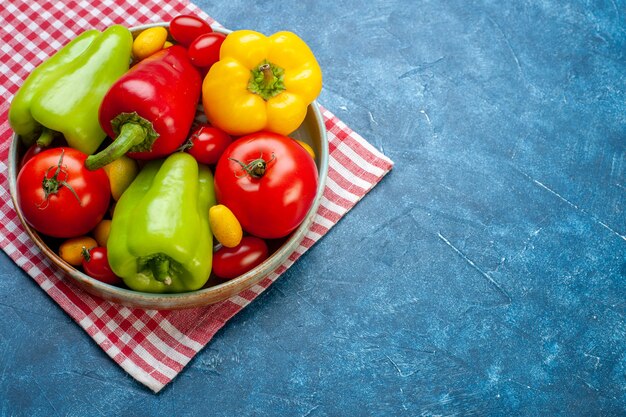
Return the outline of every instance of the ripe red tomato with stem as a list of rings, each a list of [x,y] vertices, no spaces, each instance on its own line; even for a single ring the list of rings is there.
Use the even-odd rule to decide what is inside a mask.
[[[222,44],[226,38],[225,34],[217,32],[212,32],[201,35],[194,40],[189,47],[188,50],[189,57],[191,61],[195,66],[203,68],[208,68],[218,61],[220,56],[220,49]]]
[[[60,147],[46,150],[35,155],[24,164],[17,177],[17,201],[25,219],[34,229],[43,234],[54,237],[65,238],[74,237],[86,234],[98,224],[108,210],[111,194],[109,179],[103,169],[89,171],[84,164],[87,155],[75,149],[67,147]]]
[[[186,47],[188,47],[198,36],[212,32],[211,26],[205,21],[193,15],[178,15],[170,22],[169,31],[174,40]]]
[[[108,261],[107,248],[100,246],[89,249],[83,247],[83,257],[82,264],[84,272],[91,277],[100,281],[113,285],[119,285],[123,281],[112,271]]]
[[[268,258],[269,251],[266,242],[262,239],[252,236],[244,236],[238,246],[232,248],[222,247],[214,253],[212,267],[213,274],[222,279],[231,279],[244,274],[258,265]]]
[[[224,151],[217,164],[215,171],[215,189],[218,202],[228,207],[233,212],[245,231],[254,236],[270,239],[284,237],[297,228],[304,219],[315,198],[318,181],[318,172],[314,161],[305,149],[293,139],[279,134],[268,132],[258,132],[238,138]]]
[[[190,154],[200,163],[211,165],[216,164],[224,151],[232,141],[232,137],[221,129],[212,126],[208,124],[199,124],[194,130],[188,141],[183,148]]]

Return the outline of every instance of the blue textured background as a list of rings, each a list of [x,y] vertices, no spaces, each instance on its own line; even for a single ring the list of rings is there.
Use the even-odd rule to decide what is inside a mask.
[[[157,396],[128,376],[19,269],[0,254],[0,415],[82,416],[265,415],[289,416],[572,415],[624,415],[626,404],[626,224],[625,207],[626,79],[626,1],[495,0],[294,2],[229,0],[196,2],[208,13],[230,29],[252,28],[268,34],[283,29],[295,31],[309,43],[324,69],[324,87],[319,101],[396,162],[392,172],[262,296],[234,318],[168,387]]]

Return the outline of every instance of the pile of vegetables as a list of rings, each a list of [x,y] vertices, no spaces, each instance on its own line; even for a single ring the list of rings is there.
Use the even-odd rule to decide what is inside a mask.
[[[211,276],[225,281],[243,274],[267,259],[275,245],[300,226],[313,202],[319,179],[313,151],[307,144],[289,137],[303,122],[309,104],[318,96],[322,86],[321,70],[310,48],[292,32],[280,32],[268,37],[252,30],[238,30],[225,34],[213,31],[208,23],[190,14],[175,17],[167,27],[150,27],[133,37],[128,28],[118,25],[82,33],[32,71],[14,97],[8,119],[24,150],[17,178],[17,201],[26,222],[43,236],[65,262],[103,282],[145,292],[185,292],[203,288]]]

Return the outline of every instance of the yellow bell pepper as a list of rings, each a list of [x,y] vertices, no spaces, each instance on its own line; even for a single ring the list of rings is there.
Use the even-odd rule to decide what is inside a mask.
[[[211,124],[235,136],[266,130],[285,135],[290,134],[298,128],[305,118],[308,106],[320,93],[322,86],[322,74],[318,62],[307,44],[294,33],[284,31],[276,33],[268,37],[260,33],[249,30],[232,31],[226,38],[221,47],[219,61],[212,65],[203,82],[203,105],[206,116]]]

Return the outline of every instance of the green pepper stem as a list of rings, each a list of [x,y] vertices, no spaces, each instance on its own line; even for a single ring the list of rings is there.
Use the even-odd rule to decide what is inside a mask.
[[[275,96],[281,93],[286,89],[284,83],[284,69],[266,60],[264,60],[251,70],[251,76],[248,83],[248,89],[249,91],[262,97],[266,101]]]
[[[91,155],[86,159],[85,165],[90,170],[95,170],[104,166],[119,158],[130,151],[135,152],[150,152],[153,144],[160,135],[155,131],[151,122],[139,116],[135,111],[131,113],[121,113],[111,121],[111,125],[115,134],[117,135],[113,142],[106,148],[97,154]]]
[[[170,265],[169,259],[165,257],[156,257],[151,262],[151,268],[155,279],[162,282],[166,285],[170,285],[172,281],[169,271]]]
[[[276,78],[273,73],[272,68],[270,64],[266,62],[265,64],[260,65],[258,69],[263,73],[263,80],[264,86],[270,86],[274,82]]]
[[[51,129],[44,127],[43,127],[40,135],[36,141],[37,145],[41,147],[48,147],[52,142],[54,137],[54,133]]]
[[[159,253],[138,258],[138,271],[143,274],[150,276],[156,280],[168,286],[172,284],[172,275],[176,275],[176,270],[180,269],[176,261],[175,261],[165,254]]]
[[[128,152],[135,146],[142,143],[146,139],[146,134],[143,127],[137,124],[131,123],[127,123],[121,127],[120,133],[116,139],[106,148],[100,152],[96,154],[88,156],[85,162],[86,167],[90,170],[95,170],[108,164],[121,157]]]

